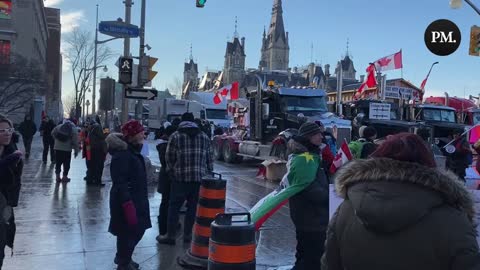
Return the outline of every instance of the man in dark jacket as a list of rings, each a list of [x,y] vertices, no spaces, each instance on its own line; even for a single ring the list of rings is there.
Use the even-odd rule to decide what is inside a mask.
[[[374,142],[377,136],[377,132],[375,128],[371,126],[363,126],[359,128],[359,132],[360,138],[357,140],[349,143],[349,147],[355,159],[364,159],[368,158],[368,156],[374,152],[376,148],[376,144]]]
[[[131,270],[138,269],[138,264],[132,260],[132,255],[136,246],[143,236],[146,230],[151,227],[150,212],[148,197],[147,177],[144,158],[140,153],[144,139],[144,130],[142,125],[138,121],[132,120],[125,124],[122,128],[123,135],[112,133],[106,139],[109,151],[112,156],[110,171],[113,184],[110,193],[110,218],[109,232],[117,237],[117,253],[114,261],[118,266],[117,270]]]
[[[449,137],[449,139],[453,140],[452,144],[455,148],[455,151],[452,153],[447,153],[443,147],[442,149],[447,158],[446,161],[446,167],[457,175],[461,180],[465,182],[466,170],[471,164],[469,161],[469,156],[471,153],[470,147],[466,139],[458,132],[452,132]]]
[[[179,212],[185,200],[187,200],[187,211],[185,216],[184,229],[184,242],[187,243],[191,241],[192,230],[195,218],[197,204],[199,197],[200,184],[203,177],[213,171],[213,157],[211,151],[211,143],[208,137],[194,122],[194,117],[192,113],[186,113],[182,115],[182,120],[177,131],[173,133],[169,140],[166,152],[166,161],[168,173],[172,175],[172,179],[170,199],[168,213],[168,223],[167,236],[157,240],[162,244],[175,245],[176,228],[178,223],[179,216]]]
[[[30,115],[26,115],[24,121],[20,124],[19,128],[19,132],[20,132],[22,136],[25,149],[25,157],[28,159],[30,155],[31,146],[33,138],[33,137],[37,131],[37,128],[35,124],[31,119]]]
[[[89,174],[90,176],[87,180],[87,184],[92,185],[103,187],[102,181],[102,177],[107,150],[107,145],[105,141],[106,137],[103,131],[101,124],[95,121],[88,132],[89,144],[91,153],[90,168]]]
[[[158,186],[157,191],[162,194],[161,203],[159,209],[158,223],[159,229],[159,237],[156,238],[159,239],[167,234],[167,224],[169,201],[170,195],[171,181],[170,177],[167,171],[166,154],[169,139],[172,134],[177,130],[172,126],[168,126],[160,135],[159,143],[156,147],[158,152],[161,165],[159,176]]]
[[[56,125],[55,125],[54,121],[50,119],[46,116],[42,121],[39,131],[41,132],[41,134],[43,141],[43,153],[42,160],[45,165],[47,162],[48,153],[50,150],[50,160],[53,165],[55,162],[54,140],[54,139],[51,134]]]
[[[317,161],[318,165],[309,168],[316,168],[316,172],[311,173],[312,178],[316,175],[315,179],[310,180],[312,183],[302,191],[290,198],[290,216],[295,226],[297,242],[296,263],[293,269],[300,270],[320,269],[329,216],[329,184],[322,166],[319,154],[323,138],[322,131],[318,125],[314,123],[304,123],[299,130],[299,136],[294,137],[289,146],[291,153],[295,155],[303,155],[312,157],[306,161]],[[296,173],[301,174],[307,167],[292,161],[289,168],[288,177],[294,178]]]

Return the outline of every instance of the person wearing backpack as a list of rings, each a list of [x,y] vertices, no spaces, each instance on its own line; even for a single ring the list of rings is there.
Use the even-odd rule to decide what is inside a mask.
[[[56,166],[55,170],[57,182],[69,182],[68,174],[69,172],[71,160],[71,153],[73,149],[75,158],[78,156],[79,150],[78,138],[78,134],[77,130],[75,126],[71,121],[67,120],[63,124],[59,125],[52,130],[52,135],[55,139],[54,147],[56,160]],[[60,177],[62,166],[63,164],[63,177]]]
[[[370,154],[374,152],[376,148],[376,144],[374,142],[377,136],[377,132],[375,128],[370,126],[362,126],[359,130],[360,139],[350,142],[348,146],[352,154],[355,159],[367,159]]]

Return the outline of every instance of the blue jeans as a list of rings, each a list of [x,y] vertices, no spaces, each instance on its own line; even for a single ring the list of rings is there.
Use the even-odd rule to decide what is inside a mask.
[[[184,182],[172,181],[170,191],[170,196],[168,212],[168,226],[167,233],[169,238],[173,239],[175,238],[176,230],[179,219],[179,213],[182,206],[185,201],[187,201],[187,211],[185,215],[184,224],[184,236],[191,236],[196,214],[197,203],[199,199],[200,183],[196,182]]]

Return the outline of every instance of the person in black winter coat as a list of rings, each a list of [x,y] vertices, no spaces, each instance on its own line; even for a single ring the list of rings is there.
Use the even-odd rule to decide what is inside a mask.
[[[104,162],[106,157],[107,151],[106,136],[100,123],[96,122],[91,127],[88,133],[89,143],[91,155],[91,159],[89,163],[90,167],[89,174],[90,177],[87,180],[87,184],[92,185],[100,186],[101,187],[105,185],[102,182],[102,177],[104,166]]]
[[[2,267],[5,255],[4,250],[6,245],[13,249],[14,237],[15,239],[16,226],[12,207],[16,207],[18,204],[21,185],[21,177],[23,168],[22,153],[18,151],[16,146],[12,141],[12,135],[14,131],[12,123],[4,116],[0,114],[0,200],[0,213],[3,213],[0,216],[0,270]],[[9,212],[9,217],[5,217],[5,212]]]
[[[43,154],[42,158],[43,164],[47,162],[48,153],[50,150],[50,160],[52,164],[55,163],[54,139],[51,134],[56,125],[55,124],[53,120],[48,118],[49,117],[45,117],[42,121],[41,125],[39,130],[41,133],[43,144]]]
[[[342,168],[336,175],[336,193],[344,199],[330,222],[327,237],[325,256],[322,260],[322,270],[366,269],[371,270],[403,270],[407,269],[436,270],[468,270],[480,269],[480,255],[474,223],[475,208],[471,195],[454,174],[437,168],[429,149],[418,135],[406,133],[391,136],[366,160],[353,160]]]
[[[37,131],[37,127],[28,114],[20,125],[19,128],[19,132],[20,132],[22,136],[25,149],[25,156],[28,160],[30,154],[32,141],[33,141],[33,137]]]
[[[138,121],[132,120],[122,126],[122,134],[111,133],[106,139],[109,151],[112,156],[111,166],[110,170],[113,184],[110,193],[110,212],[111,216],[109,228],[109,232],[117,237],[117,253],[115,259],[119,270],[127,269],[132,270],[139,266],[132,259],[132,255],[135,248],[138,243],[142,238],[146,230],[151,227],[150,212],[148,197],[147,178],[145,163],[144,159],[140,152],[144,141],[144,130],[142,125]]]
[[[295,267],[291,270],[307,270],[320,269],[322,253],[323,254],[329,215],[329,184],[321,163],[319,163],[316,174],[316,179],[305,189],[289,199],[290,207],[290,216],[295,226],[297,242]],[[318,125],[314,123],[304,123],[299,130],[299,135],[290,140],[288,145],[289,151],[293,154],[299,154],[309,152],[315,155],[320,155],[320,147],[323,138],[322,131]],[[291,169],[293,173],[297,170],[301,170],[303,168],[293,168],[293,164]]]
[[[157,191],[162,194],[161,204],[160,204],[158,220],[159,230],[159,239],[167,234],[167,225],[168,212],[170,193],[171,183],[171,179],[167,170],[166,157],[165,157],[168,144],[169,137],[177,130],[172,126],[168,126],[161,135],[159,143],[156,147],[158,152],[161,165],[159,175],[158,183],[158,187]]]

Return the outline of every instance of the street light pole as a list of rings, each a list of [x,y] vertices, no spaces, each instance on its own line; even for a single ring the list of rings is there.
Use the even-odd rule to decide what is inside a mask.
[[[142,63],[143,56],[145,55],[145,36],[146,4],[146,0],[142,0],[141,5],[141,18],[140,33],[139,37],[140,41],[139,52],[139,59],[140,59],[138,67],[137,86],[141,88],[143,87],[143,82],[142,78],[144,70],[144,65],[147,63]],[[142,119],[143,113],[143,104],[142,100],[138,100],[137,107],[137,111],[139,115],[138,119]]]
[[[131,14],[132,0],[124,0],[125,8],[125,23],[130,24],[131,22]],[[122,100],[122,124],[126,123],[128,119],[128,100],[123,95]],[[129,57],[130,55],[130,38],[125,38],[124,41],[124,57]],[[123,92],[121,93],[125,93],[126,89],[126,85],[123,85]]]
[[[95,32],[94,59],[93,81],[93,85],[92,102],[92,113],[95,114],[96,112],[96,75],[97,59],[98,39],[98,14],[99,6],[97,3],[96,8],[96,28]]]

